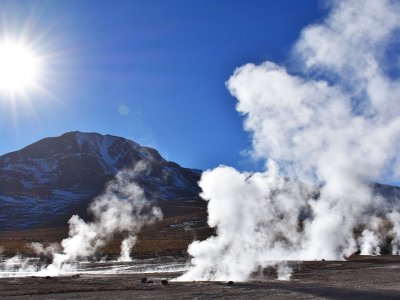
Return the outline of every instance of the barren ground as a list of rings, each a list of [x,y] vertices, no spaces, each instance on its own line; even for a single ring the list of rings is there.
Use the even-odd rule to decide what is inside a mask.
[[[275,275],[271,273],[257,280],[243,283],[234,282],[231,286],[225,282],[177,282],[169,281],[167,286],[161,284],[161,279],[171,279],[180,273],[137,274],[123,275],[89,275],[44,278],[36,277],[14,278],[0,278],[0,296],[9,299],[219,299],[223,298],[232,299],[390,299],[400,299],[400,257],[384,256],[382,257],[361,257],[345,262],[313,262],[291,263],[295,270],[291,281],[278,281],[274,279]],[[146,277],[153,283],[142,283],[140,278]]]
[[[169,201],[160,205],[164,214],[164,219],[151,226],[144,228],[138,236],[138,241],[133,250],[134,255],[141,258],[163,256],[185,256],[187,247],[193,240],[201,240],[206,238],[211,235],[214,231],[207,226],[207,214],[205,201],[184,202],[174,201]],[[18,254],[25,256],[35,256],[33,249],[28,245],[33,242],[38,242],[45,245],[55,242],[59,242],[68,236],[68,227],[58,227],[54,228],[46,228],[26,230],[0,231],[0,245],[3,255],[8,257]],[[106,246],[98,251],[100,257],[106,256],[111,257],[118,256],[120,252],[120,247],[123,236],[120,234],[110,238]]]
[[[161,285],[161,279],[173,279],[181,273],[158,273],[117,275],[83,274],[76,276],[53,277],[49,278],[39,277],[0,278],[0,298],[15,299],[173,299],[305,299],[400,299],[400,256],[363,257],[357,256],[346,262],[290,262],[294,270],[292,281],[278,281],[273,270],[265,270],[264,275],[249,282],[242,283],[234,282],[231,286],[226,282],[179,282],[169,281],[168,285]],[[167,256],[181,262],[188,260],[186,251],[187,245],[195,239],[203,239],[214,233],[207,227],[205,206],[194,203],[191,207],[180,207],[184,213],[180,215],[166,214],[163,221],[145,229],[141,232],[133,253],[136,258],[156,257],[163,261]],[[40,242],[45,244],[60,241],[68,235],[68,228],[49,228],[21,231],[0,231],[0,245],[3,249],[3,255],[7,257],[18,253],[29,256],[34,254],[29,246],[29,242]],[[100,256],[114,257],[118,255],[122,236],[114,236],[109,244],[100,251]],[[153,283],[141,283],[142,277],[146,277]]]

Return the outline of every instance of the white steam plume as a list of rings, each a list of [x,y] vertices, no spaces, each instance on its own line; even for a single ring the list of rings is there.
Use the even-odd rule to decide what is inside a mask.
[[[115,179],[108,184],[105,192],[94,200],[89,209],[95,219],[91,222],[86,222],[75,215],[69,220],[70,228],[69,237],[65,239],[61,242],[63,252],[55,253],[52,264],[47,267],[47,270],[56,272],[63,269],[64,265],[69,266],[70,263],[94,255],[99,248],[103,246],[117,233],[123,233],[129,235],[128,240],[124,241],[126,245],[124,250],[129,252],[124,254],[129,257],[129,253],[136,240],[135,235],[146,225],[151,224],[162,218],[162,213],[160,208],[152,206],[146,198],[143,189],[132,180],[143,167],[143,163],[138,163],[134,169],[121,171],[117,174]],[[125,249],[129,246],[129,250]]]
[[[77,215],[72,216],[69,221],[69,237],[63,240],[60,245],[52,244],[46,247],[39,243],[32,243],[31,246],[40,257],[44,258],[44,266],[33,264],[30,259],[17,256],[4,262],[0,266],[0,270],[11,270],[20,271],[39,272],[43,275],[55,275],[74,270],[75,264],[80,260],[89,258],[96,254],[97,250],[105,245],[117,234],[122,234],[126,236],[122,243],[120,260],[130,260],[130,252],[136,241],[136,234],[146,225],[154,223],[162,218],[161,208],[153,206],[145,196],[143,189],[133,181],[138,174],[146,169],[145,162],[141,161],[135,165],[134,169],[120,171],[112,181],[108,183],[103,194],[94,199],[88,209],[93,217],[93,221],[87,223]]]
[[[201,179],[202,197],[208,202],[209,225],[216,228],[217,235],[201,242],[193,242],[187,251],[193,256],[191,269],[179,280],[247,280],[261,267],[275,266],[281,279],[289,277],[286,264],[276,261],[326,259],[333,260],[344,259],[359,250],[364,254],[379,254],[381,243],[387,238],[392,239],[392,253],[399,254],[400,226],[399,201],[375,195],[369,182],[385,179],[397,180],[399,173],[400,124],[400,104],[399,55],[390,50],[399,42],[400,22],[400,3],[389,0],[347,0],[332,2],[331,12],[323,23],[304,28],[293,50],[294,60],[302,69],[295,75],[284,67],[268,61],[260,65],[248,64],[237,69],[227,83],[228,90],[238,99],[237,110],[246,117],[244,126],[253,136],[253,157],[266,161],[266,171],[261,173],[241,173],[232,168],[223,166],[204,172]],[[389,221],[393,229],[386,231],[382,229]],[[356,230],[364,230],[360,238],[355,237]]]
[[[398,211],[394,211],[388,215],[389,220],[392,222],[393,226],[392,235],[393,235],[393,239],[391,243],[392,249],[392,254],[395,255],[400,255],[400,212]]]
[[[136,236],[130,236],[128,237],[122,241],[121,245],[121,249],[120,256],[118,259],[120,261],[132,261],[130,254],[131,251],[136,242],[137,238]]]

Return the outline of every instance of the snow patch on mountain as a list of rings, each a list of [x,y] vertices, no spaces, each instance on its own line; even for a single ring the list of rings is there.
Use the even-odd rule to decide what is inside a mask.
[[[150,199],[158,201],[166,201],[176,199],[188,199],[198,196],[199,190],[197,183],[200,178],[201,170],[183,168],[174,162],[170,162],[161,157],[157,150],[141,146],[135,142],[124,138],[96,133],[69,132],[57,137],[45,138],[18,151],[0,156],[0,229],[27,228],[33,226],[39,226],[45,220],[75,213],[78,207],[83,207],[89,203],[91,199],[102,192],[106,183],[113,178],[118,171],[131,168],[140,162],[144,171],[137,175],[135,179]]]

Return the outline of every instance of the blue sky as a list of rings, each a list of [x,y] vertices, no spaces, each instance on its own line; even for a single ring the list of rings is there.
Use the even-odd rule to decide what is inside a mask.
[[[0,20],[1,32],[16,37],[23,35],[27,43],[33,43],[38,50],[47,57],[47,78],[43,85],[47,92],[27,94],[24,99],[11,101],[3,96],[0,100],[0,154],[17,150],[43,137],[54,136],[73,130],[106,133],[125,137],[158,149],[164,157],[185,166],[205,169],[224,164],[247,170],[256,169],[256,164],[242,155],[242,151],[250,147],[250,138],[242,129],[242,119],[235,110],[236,101],[229,93],[225,86],[226,81],[237,67],[249,62],[258,63],[267,60],[282,62],[288,59],[288,53],[303,27],[321,19],[326,12],[323,7],[323,2],[311,0],[251,1],[226,0],[214,1],[91,1],[87,0],[59,1],[0,1]]]

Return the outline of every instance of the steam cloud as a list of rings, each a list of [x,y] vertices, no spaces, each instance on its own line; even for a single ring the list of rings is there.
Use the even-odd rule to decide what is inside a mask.
[[[136,241],[136,234],[146,225],[154,223],[162,218],[161,208],[155,206],[147,199],[141,187],[134,182],[139,173],[146,169],[146,163],[142,161],[135,165],[134,169],[120,171],[116,176],[107,186],[104,193],[93,201],[88,209],[93,217],[93,221],[87,223],[75,214],[69,221],[69,237],[65,239],[60,244],[52,244],[46,247],[39,243],[32,243],[32,247],[39,256],[49,259],[51,263],[42,267],[31,263],[30,259],[25,259],[18,256],[5,261],[0,267],[6,271],[22,271],[28,272],[39,271],[44,275],[57,275],[63,272],[73,271],[76,263],[80,260],[89,258],[96,254],[97,250],[107,244],[117,233],[125,235],[121,248],[121,256],[118,261],[131,261],[130,252]],[[17,270],[14,266],[19,266]]]
[[[129,253],[136,240],[134,236],[141,230],[144,225],[151,224],[162,218],[161,210],[157,207],[153,207],[146,198],[142,189],[135,183],[132,180],[136,174],[138,168],[142,168],[141,164],[137,164],[136,169],[122,171],[117,174],[115,179],[107,185],[105,193],[93,201],[89,208],[94,217],[93,222],[88,223],[81,219],[75,215],[69,221],[70,228],[69,237],[61,242],[63,251],[54,255],[52,264],[47,267],[48,271],[53,271],[62,270],[65,263],[92,256],[99,248],[103,246],[117,233],[124,233],[129,236],[122,242],[121,248],[122,259],[130,260]]]
[[[395,180],[399,176],[400,120],[400,103],[399,56],[392,49],[399,42],[400,16],[400,3],[388,0],[348,0],[331,2],[331,10],[324,22],[304,28],[293,50],[294,65],[289,65],[289,69],[269,61],[260,65],[248,64],[237,69],[227,83],[228,90],[238,99],[237,111],[245,116],[244,129],[252,134],[252,156],[265,161],[266,171],[257,173],[242,173],[225,165],[203,173],[200,183],[203,198],[208,201],[209,225],[216,228],[217,235],[200,242],[194,241],[187,249],[192,257],[192,268],[177,280],[247,280],[265,267],[275,267],[280,279],[290,279],[290,268],[283,262],[290,260],[342,260],[359,250],[363,254],[378,255],[386,238],[390,241],[392,254],[400,254],[400,216],[398,199],[387,199],[374,193],[371,182],[383,180]]]

